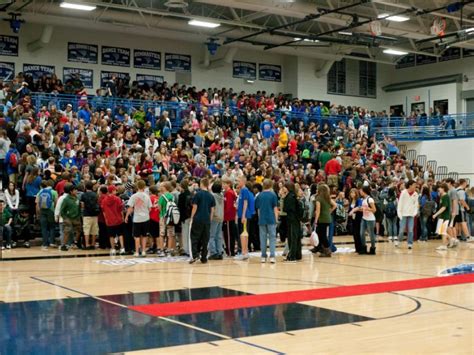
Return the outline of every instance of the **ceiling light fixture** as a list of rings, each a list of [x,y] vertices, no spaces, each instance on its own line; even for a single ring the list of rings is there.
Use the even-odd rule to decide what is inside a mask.
[[[352,36],[353,34],[352,32],[342,31],[338,32],[339,34],[348,36]]]
[[[79,3],[73,3],[64,1],[60,3],[60,7],[63,8],[76,10],[87,11],[92,11],[96,9],[96,6],[94,5],[90,5]]]
[[[196,20],[190,20],[188,23],[189,25],[201,27],[210,28],[216,28],[220,26],[220,24],[211,22]]]
[[[385,13],[383,14],[378,15],[378,19],[387,20],[395,22],[404,22],[409,20],[410,19],[409,17],[396,15],[391,16],[388,14]]]
[[[392,49],[385,49],[383,52],[383,53],[393,55],[400,55],[398,56],[406,55],[409,53],[404,51]]]
[[[470,33],[474,32],[474,27],[470,27],[472,28],[468,28],[464,30],[466,33]]]

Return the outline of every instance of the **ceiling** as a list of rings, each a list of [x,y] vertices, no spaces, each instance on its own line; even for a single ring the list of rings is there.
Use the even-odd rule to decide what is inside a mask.
[[[215,38],[222,44],[221,48],[242,47],[277,53],[335,60],[345,57],[363,56],[372,61],[393,64],[397,58],[383,53],[383,49],[393,49],[431,56],[440,56],[448,47],[465,47],[474,49],[474,33],[465,30],[474,27],[474,0],[462,0],[463,6],[453,6],[456,1],[432,0],[256,0],[92,0],[86,3],[96,5],[97,9],[91,12],[60,9],[58,0],[20,0],[10,5],[6,11],[20,12],[27,22],[92,28],[170,38],[205,43],[209,37]],[[445,18],[446,26],[444,39],[432,35],[430,29],[435,18]],[[220,23],[219,28],[207,29],[187,25],[189,19],[196,19]],[[410,18],[405,22],[376,19],[383,15],[402,15]],[[375,22],[380,24],[381,34],[377,36],[372,35]],[[170,2],[188,4],[183,8],[170,7]]]

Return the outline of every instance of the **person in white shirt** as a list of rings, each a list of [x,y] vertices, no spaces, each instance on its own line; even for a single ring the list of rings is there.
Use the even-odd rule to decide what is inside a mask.
[[[367,253],[365,232],[367,231],[370,237],[371,241],[371,246],[369,254],[374,255],[376,254],[376,247],[375,224],[376,220],[375,216],[376,208],[374,199],[371,196],[371,190],[369,186],[364,186],[360,189],[360,193],[363,200],[361,209],[363,213],[360,230],[361,246],[361,252],[358,254],[365,254]]]
[[[154,135],[151,135],[150,137],[145,140],[145,151],[148,152],[150,147],[154,148],[153,149],[153,153],[154,153],[158,150],[159,146],[158,140],[156,139]]]
[[[408,245],[408,249],[412,249],[413,245],[414,225],[414,220],[417,215],[419,211],[419,195],[416,191],[416,184],[414,180],[409,180],[406,184],[406,188],[402,192],[399,199],[397,207],[397,214],[400,221],[399,235],[398,238],[395,238],[395,246],[398,247],[399,245],[399,241],[403,240],[405,230],[407,227]]]

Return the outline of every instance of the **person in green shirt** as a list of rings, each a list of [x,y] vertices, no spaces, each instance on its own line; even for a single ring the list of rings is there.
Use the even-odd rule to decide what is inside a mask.
[[[320,257],[331,257],[331,252],[328,238],[328,234],[329,226],[332,220],[331,218],[331,214],[337,207],[335,202],[331,199],[330,195],[330,191],[328,185],[324,184],[318,184],[317,195],[315,203],[315,214],[314,225],[317,233],[319,237],[320,243],[322,246]]]
[[[169,253],[174,253],[175,247],[176,249],[175,229],[174,225],[168,225],[165,218],[169,201],[170,202],[174,202],[174,197],[171,191],[173,191],[173,185],[169,182],[165,182],[161,184],[159,189],[161,194],[158,203],[160,210],[160,220],[159,224],[160,228],[160,234],[159,232],[160,239],[165,240],[165,235],[167,238],[167,244],[165,247]]]
[[[438,223],[437,234],[442,235],[442,245],[437,248],[437,250],[447,250],[450,241],[450,237],[447,231],[450,218],[451,214],[451,201],[448,194],[449,188],[447,184],[443,182],[439,189],[440,197],[440,209],[434,214],[432,218],[435,219],[439,217]]]
[[[74,233],[76,237],[76,241],[75,243],[77,247],[81,247],[80,237],[81,233],[81,212],[77,195],[77,191],[76,187],[72,183],[67,183],[63,191],[69,195],[64,199],[61,205],[60,214],[64,221],[63,223],[64,227],[64,245],[60,246],[62,251],[67,251],[68,249],[65,244],[69,241],[73,240]]]
[[[328,161],[332,159],[332,154],[328,151],[328,147],[327,146],[323,146],[322,148],[322,152],[320,153],[319,158],[320,169],[324,170],[325,166]]]
[[[11,211],[5,207],[5,202],[3,198],[0,198],[0,234],[6,242],[6,246],[4,246],[2,240],[1,250],[7,249],[11,249],[11,245],[12,225],[13,217]]]

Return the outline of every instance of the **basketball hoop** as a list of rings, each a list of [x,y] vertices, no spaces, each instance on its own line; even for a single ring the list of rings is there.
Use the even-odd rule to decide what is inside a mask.
[[[441,37],[445,35],[446,25],[446,19],[441,17],[435,17],[435,18],[432,25],[430,29],[432,35]]]
[[[370,32],[372,36],[377,37],[375,36],[380,36],[382,33],[382,29],[381,22],[379,21],[374,21],[369,24],[369,26]]]

